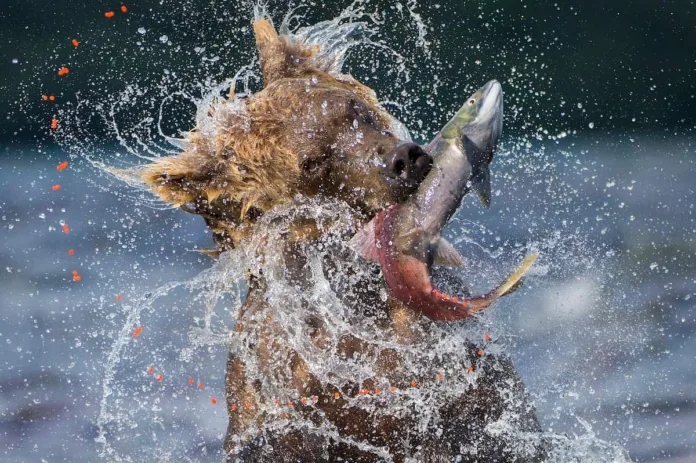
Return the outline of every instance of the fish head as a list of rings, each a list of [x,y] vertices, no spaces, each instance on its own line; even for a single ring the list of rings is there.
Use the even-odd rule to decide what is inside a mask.
[[[502,132],[503,122],[503,94],[501,84],[496,80],[491,80],[473,94],[469,98],[443,129],[440,135],[444,141],[456,144],[466,156],[471,168],[470,187],[476,191],[485,206],[489,207],[491,190],[489,165],[492,161]]]

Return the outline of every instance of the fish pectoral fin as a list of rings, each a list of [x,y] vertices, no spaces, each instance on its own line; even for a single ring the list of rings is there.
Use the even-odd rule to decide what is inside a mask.
[[[490,208],[491,194],[491,188],[490,171],[488,165],[477,172],[471,180],[472,189],[475,190],[480,200],[486,208]]]
[[[407,232],[398,236],[394,240],[394,247],[397,249],[412,249],[417,241],[419,241],[421,237],[425,232],[424,228],[419,227],[415,227]]]
[[[355,250],[359,254],[367,260],[378,262],[379,258],[376,244],[375,227],[375,220],[373,219],[362,229],[356,233],[350,241],[349,246]]]
[[[434,265],[452,267],[461,267],[464,263],[464,258],[456,248],[444,238],[440,238],[437,243],[434,249],[433,261]]]

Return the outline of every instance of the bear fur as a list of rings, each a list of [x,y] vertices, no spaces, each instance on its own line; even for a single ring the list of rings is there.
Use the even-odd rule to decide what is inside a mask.
[[[539,461],[544,456],[541,446],[528,443],[524,453],[524,434],[541,431],[532,404],[508,356],[492,354],[480,356],[480,347],[468,341],[458,355],[436,360],[426,355],[441,327],[388,296],[378,266],[357,257],[343,244],[381,209],[404,199],[403,192],[386,181],[382,167],[387,156],[404,138],[397,121],[380,106],[373,91],[350,77],[329,72],[318,49],[285,36],[279,36],[268,19],[253,23],[265,88],[252,96],[214,103],[210,109],[212,126],[198,127],[186,136],[185,152],[153,162],[142,170],[142,178],[162,200],[204,217],[212,230],[217,248],[213,254],[244,246],[262,233],[257,225],[270,210],[293,210],[292,202],[299,199],[346,205],[347,222],[355,226],[329,231],[310,215],[288,215],[281,251],[288,279],[301,291],[310,286],[309,261],[318,257],[333,291],[356,317],[367,319],[379,329],[393,334],[395,347],[376,350],[361,338],[343,332],[337,340],[328,339],[326,323],[305,303],[306,314],[299,314],[309,343],[319,350],[334,342],[333,355],[347,359],[368,359],[386,386],[371,377],[333,384],[316,377],[304,358],[288,346],[285,329],[268,297],[269,282],[261,271],[249,270],[247,297],[239,313],[235,329],[243,349],[256,359],[253,369],[234,351],[228,358],[226,383],[227,406],[230,419],[224,446],[228,461],[261,462],[310,462],[341,461],[360,462]],[[460,390],[444,395],[438,406],[426,411],[434,416],[426,427],[418,427],[424,410],[392,410],[383,387],[406,391],[415,385],[435,384],[442,377],[414,377],[409,366],[415,357],[404,355],[399,346],[408,346],[411,352],[456,377],[475,374],[476,382],[463,382]],[[262,392],[270,383],[293,389],[297,396],[279,413],[271,413]],[[356,406],[354,399],[366,394],[376,398],[374,408]],[[490,429],[503,419],[515,432]],[[330,436],[321,432],[322,426],[331,428]]]

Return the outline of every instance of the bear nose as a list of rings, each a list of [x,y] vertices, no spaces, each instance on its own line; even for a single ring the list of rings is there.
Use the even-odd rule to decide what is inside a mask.
[[[405,143],[395,148],[387,155],[386,159],[385,174],[394,190],[398,199],[402,197],[407,196],[415,190],[429,172],[433,162],[432,158],[425,150],[415,143]]]

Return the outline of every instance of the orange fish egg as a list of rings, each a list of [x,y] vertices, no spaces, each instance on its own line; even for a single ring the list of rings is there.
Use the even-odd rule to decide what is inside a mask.
[[[68,161],[64,161],[56,167],[56,169],[57,171],[61,171],[68,167]]]
[[[108,11],[104,13],[104,16],[107,18],[111,18],[116,14],[112,11]]]
[[[79,43],[77,39],[72,39],[72,44],[74,47],[78,47],[80,43]]]
[[[137,337],[141,334],[143,329],[142,327],[139,327],[135,329],[133,333],[133,337]]]
[[[81,276],[77,275],[74,275],[73,277],[73,281],[81,281]]]
[[[478,350],[477,354],[479,355],[477,356],[481,356],[480,357],[484,355],[484,351],[482,350]]]
[[[292,401],[288,401],[287,404],[287,405],[291,407],[292,405],[293,407],[293,403]]]
[[[235,411],[238,409],[238,406],[235,404],[232,404],[231,408],[234,412]],[[211,399],[211,403],[214,400],[216,399]],[[213,402],[215,404],[216,402],[217,401]]]
[[[393,393],[397,391],[397,388],[392,386],[390,389],[391,392]]]
[[[201,389],[205,388],[204,387],[204,384],[201,382],[198,383],[198,388]]]
[[[411,383],[411,387],[415,387],[414,388],[417,386],[417,382],[416,381],[412,381]]]
[[[69,74],[69,68],[65,67],[61,67],[58,71],[58,74],[59,76],[63,76]]]
[[[163,375],[161,374],[159,374],[156,379],[158,380],[156,381],[162,381],[163,377]]]
[[[43,101],[47,101],[48,100],[48,96],[46,95],[42,95],[42,99]]]
[[[306,405],[307,401],[307,398],[306,397],[302,397],[301,400],[302,404],[305,405]]]
[[[214,405],[218,404],[217,403],[217,399],[215,398],[211,398],[211,403]]]
[[[55,101],[55,99],[56,99],[54,95],[50,95],[52,96],[49,96],[49,100],[51,101]]]
[[[68,252],[69,255],[72,256],[76,253],[75,252],[73,249],[70,249]]]
[[[122,300],[122,296],[120,295],[116,295],[116,299],[117,301],[121,301]]]
[[[61,227],[65,234],[69,234],[70,232],[70,230],[67,224],[62,224]]]
[[[126,13],[128,10],[128,8],[124,5],[123,4],[120,8],[120,9],[122,13]]]
[[[250,410],[254,407],[251,404],[247,403],[246,402],[245,407],[246,409]]]
[[[79,274],[77,270],[73,270],[72,273],[73,276],[75,276]]]
[[[55,185],[53,185],[52,188],[53,191],[59,191],[61,189],[61,185],[57,184]]]
[[[374,392],[377,395],[381,393],[382,391],[381,389],[377,388],[376,388]]]
[[[153,367],[148,367],[147,372],[150,374],[154,373],[154,371]]]
[[[193,384],[194,382],[194,378],[189,378],[188,382],[189,384]]]
[[[279,400],[278,399],[274,399],[274,404],[277,405],[279,404]]]
[[[489,334],[485,334],[484,337],[484,338],[486,341],[490,341],[491,339],[491,338]]]
[[[335,392],[334,394],[334,398],[336,399],[340,398],[340,394],[339,392]]]
[[[444,376],[443,373],[438,373],[437,375],[437,379],[442,380]]]
[[[56,130],[58,127],[58,122],[56,118],[53,118],[51,122],[51,129]]]
[[[469,373],[473,372],[474,368],[473,370],[473,366],[469,366],[467,369],[467,370]]]

